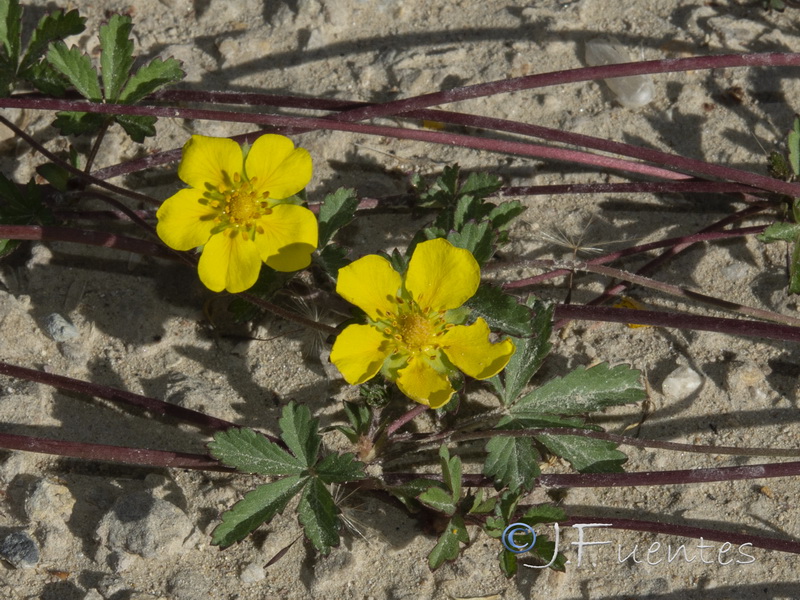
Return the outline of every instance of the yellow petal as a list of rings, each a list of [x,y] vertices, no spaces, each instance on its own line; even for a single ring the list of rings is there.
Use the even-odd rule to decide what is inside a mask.
[[[269,199],[278,200],[287,198],[297,193],[306,187],[312,177],[312,159],[307,150],[300,148],[295,149],[293,142],[287,137],[275,134],[267,134],[258,138],[251,147],[245,160],[247,178],[254,180],[254,189],[259,193],[269,192]]]
[[[183,156],[178,169],[178,175],[182,181],[202,192],[207,191],[209,185],[215,189],[221,185],[229,187],[235,173],[243,173],[243,160],[241,147],[233,140],[226,138],[219,138],[197,135],[193,135],[183,148]]]
[[[318,229],[316,217],[311,211],[304,207],[288,204],[280,204],[272,207],[272,213],[260,218],[257,223],[265,232],[256,234],[255,241],[262,261],[277,271],[290,272],[306,268],[311,263],[311,253],[316,249],[318,240]]]
[[[515,351],[515,346],[509,338],[494,344],[489,341],[490,330],[487,324],[482,318],[478,318],[471,326],[456,326],[446,331],[441,340],[441,347],[450,361],[463,372],[471,377],[478,379],[484,379],[494,376],[504,368]]]
[[[363,383],[377,374],[391,349],[387,340],[380,330],[368,325],[354,324],[345,328],[338,336],[333,345],[330,356],[330,360],[342,374],[347,382],[354,385]]]
[[[245,241],[240,234],[231,235],[232,229],[212,236],[204,248],[198,266],[198,272],[201,280],[210,290],[219,292],[225,289],[231,293],[241,292],[253,286],[258,278],[261,266],[261,260],[255,244],[251,241]]]
[[[446,240],[439,238],[417,244],[411,259],[405,279],[405,287],[422,309],[447,310],[459,307],[476,293],[480,280],[480,269],[478,263],[469,251],[454,246]]]
[[[441,407],[449,401],[455,391],[446,375],[435,370],[424,357],[419,355],[409,359],[409,364],[398,372],[397,384],[402,393],[417,402],[435,409]]]
[[[189,250],[203,245],[209,240],[211,230],[216,224],[213,219],[218,212],[199,202],[202,197],[201,193],[194,189],[183,189],[163,202],[156,214],[158,220],[157,233],[161,240],[170,247],[177,250]]]
[[[402,281],[400,274],[395,271],[387,259],[377,255],[367,255],[353,262],[339,270],[336,291],[349,302],[359,307],[372,319],[378,320],[390,313],[394,313],[396,306],[395,299],[399,291]]]

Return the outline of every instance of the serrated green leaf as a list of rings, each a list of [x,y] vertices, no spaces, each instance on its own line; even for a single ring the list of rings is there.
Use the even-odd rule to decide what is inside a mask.
[[[29,83],[45,94],[59,97],[64,95],[68,85],[65,79],[47,62],[43,60],[34,64],[21,74]]]
[[[157,58],[139,69],[128,81],[120,95],[119,102],[127,104],[133,104],[143,99],[152,93],[165,86],[179,81],[185,77],[185,73],[182,69],[181,63],[173,58],[162,60]]]
[[[768,226],[761,234],[757,235],[757,239],[765,243],[770,243],[778,241],[784,241],[791,242],[800,238],[800,224],[795,223],[779,222]]]
[[[484,489],[479,489],[477,493],[470,498],[471,503],[467,511],[468,514],[485,514],[493,511],[497,503],[497,497],[490,497],[484,498]]]
[[[82,96],[94,102],[102,102],[102,95],[96,72],[88,55],[83,54],[77,47],[68,48],[62,40],[50,45],[47,55],[48,62],[59,72],[64,75]]]
[[[521,518],[522,522],[532,526],[542,523],[552,523],[566,520],[567,516],[563,509],[549,504],[539,504],[531,507]]]
[[[483,317],[493,331],[499,331],[517,337],[527,337],[533,335],[530,309],[518,303],[516,298],[505,293],[497,287],[487,284],[481,284],[474,296],[464,304],[472,310],[473,317]]]
[[[146,137],[150,137],[155,136],[156,132],[155,125],[157,118],[149,115],[115,115],[114,120],[122,127],[132,140],[138,143],[142,143]]]
[[[627,365],[619,365],[612,368],[605,362],[588,369],[579,367],[562,378],[556,378],[527,394],[511,407],[510,412],[513,416],[522,417],[542,413],[566,415],[581,414],[601,409],[608,406],[634,403],[645,399],[646,394],[640,379],[640,372]]]
[[[58,112],[52,126],[57,128],[62,135],[79,135],[95,133],[102,127],[104,120],[103,116],[95,113],[77,112]]]
[[[334,193],[327,195],[320,206],[319,217],[319,247],[324,247],[333,237],[337,231],[352,221],[359,203],[356,193],[354,189],[340,188]]]
[[[46,225],[55,222],[52,212],[43,203],[40,187],[31,179],[27,185],[21,188],[0,173],[0,223],[8,225],[22,225],[35,224]]]
[[[789,134],[787,139],[788,153],[788,159],[794,175],[799,177],[800,173],[800,117],[796,116],[793,122],[793,129]]]
[[[346,415],[355,432],[366,435],[372,422],[372,409],[364,403],[349,402],[345,401],[343,406]]]
[[[48,45],[52,42],[65,39],[70,36],[82,33],[85,28],[85,18],[81,17],[78,10],[71,10],[65,13],[58,10],[42,17],[33,33],[24,56],[21,61],[19,69],[21,76],[30,70],[44,55]]]
[[[452,492],[447,491],[437,487],[431,487],[417,497],[419,501],[429,507],[439,512],[445,513],[450,516],[455,513],[457,506],[453,498]]]
[[[618,445],[610,441],[571,435],[537,435],[536,439],[541,443],[553,454],[569,461],[573,468],[582,473],[601,473],[624,472],[622,465],[627,461],[627,456],[616,449]]]
[[[471,220],[475,220],[479,219],[479,211],[481,204],[481,200],[475,196],[460,196],[457,201],[454,209],[452,212],[452,218],[448,221],[449,227],[445,225],[441,225],[443,228],[461,231],[465,224]]]
[[[446,445],[441,445],[439,453],[443,481],[452,494],[451,495],[453,502],[456,503],[460,497],[461,493],[461,487],[462,465],[460,458],[458,456],[450,457],[448,449]]]
[[[338,516],[338,510],[329,491],[319,479],[313,478],[304,489],[297,509],[299,521],[303,525],[305,534],[319,552],[324,555],[329,554],[331,547],[338,546],[340,539],[338,533],[339,520]]]
[[[486,446],[487,454],[483,470],[484,474],[494,479],[496,487],[507,487],[512,493],[522,490],[529,491],[533,488],[534,480],[540,473],[538,462],[540,458],[530,438],[525,436],[499,436],[491,438]]]
[[[510,226],[514,219],[525,211],[526,207],[518,200],[503,202],[493,208],[489,214],[488,218],[494,228],[500,231],[504,231]]]
[[[451,242],[454,246],[468,250],[471,252],[480,266],[484,266],[494,253],[495,249],[494,244],[497,238],[496,232],[491,226],[488,220],[483,220],[479,222],[471,221],[465,224],[460,231],[450,231],[447,235],[447,240]]]
[[[328,483],[341,483],[359,480],[365,478],[364,464],[356,460],[354,454],[347,453],[342,455],[332,454],[328,454],[315,466],[314,471],[321,481]]]
[[[22,15],[22,10],[19,4],[18,0],[3,0],[0,3],[0,42],[5,51],[6,57],[15,72],[18,63],[20,54]]]
[[[225,464],[243,472],[267,475],[299,475],[306,470],[306,464],[260,434],[250,429],[230,429],[215,434],[213,441],[209,443],[209,449],[212,455]]]
[[[507,578],[511,578],[517,573],[518,567],[518,555],[504,548],[500,552],[498,556],[499,565],[502,572]]]
[[[316,464],[321,443],[321,439],[318,432],[318,419],[312,419],[309,409],[303,405],[298,405],[293,401],[284,407],[279,424],[281,431],[281,437],[291,451],[305,466],[310,467]]]
[[[221,523],[212,532],[212,544],[224,548],[243,539],[263,523],[269,521],[278,513],[282,513],[288,503],[306,484],[307,478],[292,476],[270,483],[261,485],[245,495],[244,498],[223,514]]]
[[[313,260],[334,280],[338,277],[339,270],[351,262],[347,257],[348,250],[334,243],[329,243],[313,256]]]
[[[469,174],[458,190],[459,195],[471,195],[480,199],[484,198],[498,191],[502,185],[501,179],[495,175],[483,172],[474,172]]]
[[[516,349],[502,373],[503,386],[501,393],[501,399],[506,406],[512,404],[519,396],[534,375],[539,369],[544,359],[549,353],[551,349],[550,337],[552,329],[554,307],[553,303],[545,303],[530,295],[524,305],[531,309],[533,317],[530,322],[533,332],[533,336],[522,338],[513,338]]]
[[[457,193],[460,168],[458,164],[444,167],[442,174],[437,179],[434,183],[424,190],[417,186],[418,200],[417,205],[421,207],[432,208],[443,208],[451,205],[455,202]]]
[[[469,536],[463,518],[459,515],[455,515],[450,520],[445,530],[441,535],[436,545],[431,552],[428,557],[429,566],[431,570],[435,570],[447,560],[454,560],[458,555],[460,551],[460,543],[469,543]]]
[[[116,14],[112,16],[108,22],[99,28],[99,36],[101,47],[101,74],[106,102],[116,102],[118,98],[123,85],[130,76],[134,61],[133,55],[134,43],[129,37],[132,29],[132,23],[130,17]]]

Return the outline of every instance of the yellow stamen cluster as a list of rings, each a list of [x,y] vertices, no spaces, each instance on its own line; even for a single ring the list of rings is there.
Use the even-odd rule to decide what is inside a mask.
[[[393,341],[395,346],[395,353],[404,352],[413,355],[433,353],[429,358],[434,358],[440,349],[437,339],[448,329],[453,326],[444,320],[444,311],[438,312],[429,310],[424,311],[414,302],[397,297],[392,300],[395,305],[395,310],[389,313],[381,323],[383,326],[382,330],[385,336]]]
[[[230,187],[221,183],[216,190],[204,194],[203,199],[199,201],[219,211],[214,220],[217,225],[213,232],[220,232],[226,229],[232,229],[231,237],[240,233],[245,241],[256,233],[264,234],[262,226],[254,224],[256,220],[272,212],[268,205],[268,192],[260,193],[255,190],[256,178],[248,179],[244,178],[238,173],[234,173]]]

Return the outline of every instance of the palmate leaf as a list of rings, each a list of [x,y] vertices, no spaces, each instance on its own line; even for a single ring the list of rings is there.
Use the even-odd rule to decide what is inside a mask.
[[[222,521],[214,530],[212,534],[212,544],[225,548],[241,540],[263,523],[269,521],[277,514],[282,512],[288,503],[308,482],[307,477],[291,476],[258,487],[245,495],[245,497],[222,515]]]
[[[338,511],[330,492],[318,478],[312,478],[304,489],[297,509],[299,521],[303,525],[305,534],[319,552],[324,555],[329,554],[331,547],[338,545],[340,540],[338,533],[339,520]]]
[[[95,102],[101,102],[103,98],[96,72],[88,55],[84,54],[76,47],[68,48],[62,40],[50,45],[47,55],[48,62],[59,72],[64,75],[83,97]]]
[[[627,456],[616,449],[617,444],[610,441],[571,435],[551,435],[537,435],[536,439],[555,455],[565,459],[580,473],[623,472],[623,465],[627,460]]]
[[[540,473],[538,464],[540,457],[530,438],[525,436],[495,436],[486,444],[487,454],[483,470],[484,474],[493,478],[497,487],[506,487],[513,493],[521,490],[530,491],[533,487],[535,479]]]
[[[469,536],[463,518],[459,515],[454,515],[450,520],[440,537],[436,545],[428,556],[428,562],[431,570],[435,570],[447,560],[454,560],[458,555],[461,548],[460,543],[469,543]]]
[[[104,90],[104,95],[107,101],[116,103],[123,85],[130,76],[134,61],[133,55],[134,43],[129,37],[132,29],[131,17],[119,15],[113,15],[107,24],[100,27],[99,34],[101,49],[101,74]]]
[[[627,365],[610,366],[605,362],[588,369],[580,367],[563,377],[554,379],[527,394],[509,409],[512,415],[521,417],[542,413],[568,415],[585,413],[601,409],[608,406],[632,403],[645,399],[646,394],[640,379],[640,372]]]
[[[306,463],[296,457],[291,455],[274,443],[251,429],[230,429],[216,434],[213,441],[209,445],[209,449],[212,455],[225,464],[245,473],[256,473],[264,475],[301,475],[307,468]]]
[[[281,431],[281,438],[293,454],[304,466],[311,467],[316,463],[321,443],[321,439],[318,432],[318,420],[312,418],[309,409],[304,405],[298,405],[292,400],[283,410],[279,424]]]
[[[326,196],[320,206],[319,215],[319,240],[318,244],[321,248],[328,244],[338,230],[345,226],[353,220],[359,202],[354,189],[341,188],[333,193]]]

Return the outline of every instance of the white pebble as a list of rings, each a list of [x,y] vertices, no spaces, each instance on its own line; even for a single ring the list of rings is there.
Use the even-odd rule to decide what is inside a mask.
[[[76,327],[70,322],[58,313],[52,313],[46,317],[44,322],[47,333],[51,338],[57,342],[64,342],[78,337],[79,333]]]
[[[243,568],[240,574],[240,580],[244,583],[254,583],[263,580],[266,576],[263,566],[254,562]]]
[[[701,385],[703,381],[702,376],[690,368],[685,366],[681,366],[674,370],[664,381],[662,385],[662,391],[665,396],[671,399],[681,400],[686,398],[696,391]]]
[[[614,94],[621,105],[627,108],[636,108],[646,105],[652,100],[654,93],[654,85],[652,79],[648,74],[605,79],[605,83]],[[596,38],[586,42],[585,62],[590,66],[599,66],[631,62],[630,55],[618,40],[612,36],[607,38]]]

